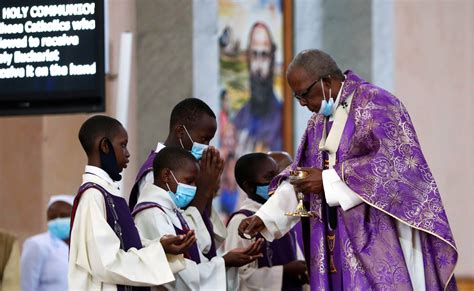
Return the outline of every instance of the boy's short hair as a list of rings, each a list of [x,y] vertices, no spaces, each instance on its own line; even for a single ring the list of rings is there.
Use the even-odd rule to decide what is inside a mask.
[[[206,103],[201,100],[197,98],[187,98],[176,104],[171,113],[170,122],[170,129],[171,131],[176,124],[183,124],[190,128],[205,114],[215,119],[216,116],[210,107]]]
[[[264,153],[252,153],[241,156],[236,163],[234,172],[235,178],[239,187],[243,189],[243,183],[246,181],[251,181],[255,179],[256,173],[260,170],[262,165],[264,161],[270,159],[268,155]]]
[[[91,117],[83,123],[79,131],[78,137],[83,148],[87,154],[92,153],[93,149],[95,143],[97,138],[104,137],[111,139],[113,138],[117,131],[122,125],[119,121],[111,117],[103,115],[96,115]]]
[[[193,155],[188,151],[178,147],[166,147],[158,152],[153,162],[153,168],[154,178],[156,178],[159,172],[163,169],[168,168],[173,171],[174,171],[185,166],[186,162],[191,161],[189,162],[197,163],[197,161]]]

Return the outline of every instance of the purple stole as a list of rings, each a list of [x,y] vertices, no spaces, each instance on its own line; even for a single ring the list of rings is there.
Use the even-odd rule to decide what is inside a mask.
[[[297,242],[293,230],[291,230],[281,238],[272,242],[265,241],[265,243],[262,249],[263,257],[258,259],[258,268],[269,267],[275,266],[284,265],[290,262],[297,260],[297,256],[296,247]],[[283,277],[282,290],[302,290],[302,285],[295,281],[290,278]],[[241,209],[236,212],[232,214],[229,218],[228,223],[236,214],[242,214],[249,217],[256,213],[247,209]],[[259,233],[258,237],[262,237]]]
[[[107,221],[109,225],[114,231],[120,241],[120,248],[125,251],[127,251],[131,248],[141,249],[142,247],[141,240],[129,210],[126,200],[110,193],[100,185],[91,182],[87,182],[80,187],[74,201],[71,217],[71,233],[73,228],[76,211],[81,197],[84,192],[90,188],[94,188],[100,191],[104,198],[106,210]],[[148,287],[140,287],[117,285],[117,290],[121,291],[124,290],[144,291],[151,289]]]
[[[415,131],[408,113],[402,103],[393,95],[361,79],[351,71],[347,71],[341,95],[341,107],[353,92],[352,102],[336,156],[337,163],[333,167],[341,179],[365,202],[347,211],[337,207],[335,241],[328,240],[328,221],[332,218],[327,216],[328,208],[323,196],[313,193],[306,195],[311,210],[318,216],[310,219],[308,224],[303,224],[305,235],[305,251],[309,252],[310,262],[310,287],[314,290],[337,288],[337,279],[341,281],[339,285],[346,290],[412,290],[412,286],[398,237],[396,225],[398,221],[418,230],[422,247],[426,290],[456,290],[453,273],[458,254],[438,189],[421,150]],[[325,118],[318,114],[313,114],[304,133],[293,164],[272,180],[270,191],[275,191],[279,184],[289,176],[289,171],[299,167],[312,167],[322,169],[324,165],[324,154],[319,148]],[[331,260],[339,274],[337,278],[331,272]]]
[[[211,238],[211,245],[210,249],[204,256],[210,260],[217,255],[216,252],[216,247],[214,239],[214,234],[212,221],[210,219],[209,211],[206,209],[201,215],[202,218],[207,230],[208,230],[209,233]]]
[[[132,213],[133,217],[140,212],[146,209],[155,207],[159,209],[166,214],[164,210],[160,204],[153,202],[141,202],[136,205]],[[197,264],[201,264],[197,243],[195,242],[188,250],[184,255],[184,257],[193,261]],[[190,229],[187,223],[182,215],[179,211],[175,211],[176,214],[183,228],[182,230],[174,225],[173,226],[177,235],[185,235]]]
[[[139,183],[143,177],[151,171],[153,171],[153,162],[157,154],[153,149],[144,163],[141,167],[138,173],[134,184],[131,191],[129,199],[129,207],[130,211],[133,211],[138,200],[139,192]]]

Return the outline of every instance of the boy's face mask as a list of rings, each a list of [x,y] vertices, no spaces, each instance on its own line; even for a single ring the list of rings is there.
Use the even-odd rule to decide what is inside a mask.
[[[184,125],[183,126],[184,128],[186,133],[193,144],[192,146],[191,153],[197,160],[200,160],[202,157],[203,153],[208,147],[208,145],[203,144],[195,142],[194,142],[189,133]],[[184,150],[184,148],[182,142],[181,143],[181,144]]]
[[[109,152],[107,154],[103,152],[99,145],[100,160],[101,164],[101,168],[115,181],[120,181],[122,178],[121,174],[120,176],[120,171],[118,167],[114,149],[113,148],[112,144],[109,139],[105,138],[105,142],[107,143],[109,148]]]
[[[169,190],[169,194],[172,199],[178,208],[184,208],[188,206],[194,198],[197,190],[196,186],[189,185],[182,183],[178,182],[172,171],[170,171],[173,177],[177,184],[177,186],[176,193],[173,193],[170,188],[168,184],[166,184]]]
[[[70,217],[66,217],[62,218],[58,218],[48,221],[48,231],[54,236],[62,240],[66,240],[69,238],[70,230]]]
[[[269,184],[265,185],[256,186],[256,195],[257,195],[264,199],[264,200],[268,200],[269,198]]]

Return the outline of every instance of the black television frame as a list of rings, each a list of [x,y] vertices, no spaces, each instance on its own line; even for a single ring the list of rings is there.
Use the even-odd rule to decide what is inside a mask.
[[[96,63],[97,72],[95,78],[97,82],[97,86],[95,90],[76,90],[68,92],[42,92],[40,96],[34,92],[11,94],[2,94],[0,87],[0,116],[25,115],[59,114],[74,113],[82,113],[105,112],[106,105],[105,86],[105,41],[104,37],[105,19],[104,0],[92,0],[95,4],[96,11],[95,16],[96,23],[97,40]],[[55,0],[51,0],[51,4],[55,4]],[[65,95],[69,96],[61,98]]]

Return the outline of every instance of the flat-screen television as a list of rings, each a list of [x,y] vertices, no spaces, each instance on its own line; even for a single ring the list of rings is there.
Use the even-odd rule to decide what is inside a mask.
[[[38,114],[84,112],[96,112],[105,110],[104,41],[104,0],[0,0],[0,115]]]

